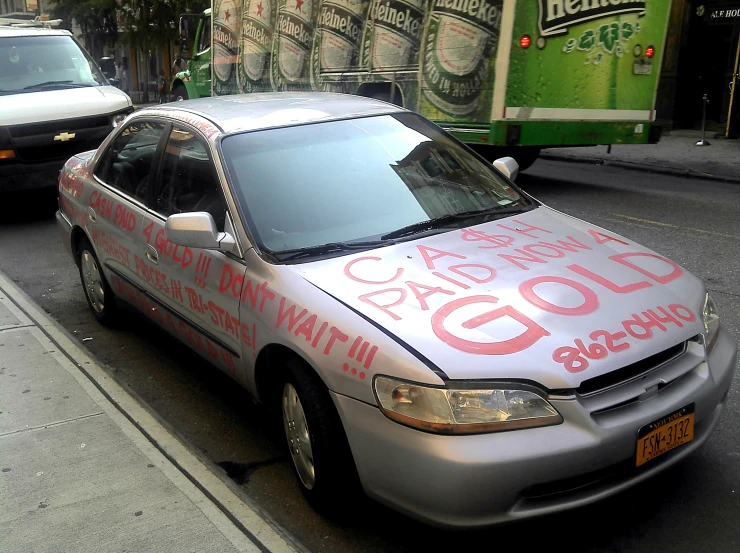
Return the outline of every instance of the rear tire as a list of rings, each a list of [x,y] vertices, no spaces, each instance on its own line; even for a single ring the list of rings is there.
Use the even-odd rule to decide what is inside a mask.
[[[87,303],[96,319],[102,324],[110,326],[116,321],[118,314],[118,309],[115,296],[105,278],[99,261],[89,240],[85,237],[80,240],[77,249],[79,271]]]
[[[172,101],[181,101],[188,100],[189,98],[187,90],[183,84],[177,84],[174,88],[172,92]]]
[[[361,487],[352,455],[338,412],[325,385],[315,373],[299,360],[289,360],[280,400],[283,419],[283,424],[289,452],[301,491],[309,502],[319,511],[334,517],[341,515],[347,501],[360,496]]]

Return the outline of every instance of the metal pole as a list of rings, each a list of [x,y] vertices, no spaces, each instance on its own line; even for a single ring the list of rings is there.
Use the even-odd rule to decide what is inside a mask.
[[[705,138],[706,111],[706,107],[708,103],[708,95],[704,93],[703,98],[703,104],[702,127],[702,139],[696,143],[696,146],[709,146],[710,144]]]
[[[391,87],[389,99],[389,103],[394,104],[395,102],[396,79],[396,74],[394,70],[391,76]]]
[[[728,111],[726,128],[725,133],[725,137],[729,138],[730,129],[734,98],[735,92],[735,86],[737,81],[738,75],[738,65],[740,58],[740,40],[739,38],[736,53],[735,62],[733,70],[732,80],[730,84],[731,95],[730,96],[730,103]]]

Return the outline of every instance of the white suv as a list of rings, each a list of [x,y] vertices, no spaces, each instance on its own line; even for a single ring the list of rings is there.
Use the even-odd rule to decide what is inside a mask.
[[[0,27],[0,192],[56,185],[59,171],[67,159],[80,152],[96,148],[115,126],[134,110],[131,100],[125,93],[110,85],[90,56],[68,31],[27,28]]]

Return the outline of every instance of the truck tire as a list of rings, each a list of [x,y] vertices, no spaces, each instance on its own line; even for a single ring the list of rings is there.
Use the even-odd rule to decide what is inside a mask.
[[[183,84],[177,84],[174,88],[172,94],[172,101],[181,101],[188,100],[188,94],[187,90]]]
[[[540,151],[539,147],[527,146],[529,147],[520,147],[513,150],[512,155],[519,165],[520,172],[526,170],[532,166],[538,158]]]
[[[532,166],[538,158],[541,148],[532,146],[510,147],[503,147],[473,144],[469,144],[471,148],[491,163],[499,158],[509,156],[515,159],[518,163],[520,172],[524,171]]]

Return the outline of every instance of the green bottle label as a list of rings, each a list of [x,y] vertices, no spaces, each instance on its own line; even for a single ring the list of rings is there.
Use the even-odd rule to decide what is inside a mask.
[[[422,94],[433,106],[449,116],[467,116],[477,110],[482,93],[493,88],[493,62],[497,48],[500,31],[503,0],[434,0],[423,42],[421,77]]]
[[[267,91],[272,90],[269,73],[271,51],[277,8],[277,0],[244,0],[239,54],[238,75],[239,90],[244,93]]]
[[[273,89],[277,91],[296,90],[311,90],[311,84],[309,76],[310,68],[310,55],[312,47],[318,0],[281,0],[279,6],[276,28],[274,34],[271,61],[271,82]]]
[[[356,79],[350,79],[341,74],[359,65],[360,47],[367,9],[370,4],[369,0],[322,0],[319,7],[317,30],[314,40],[311,61],[311,75],[312,85],[315,90],[350,93],[357,87]]]

